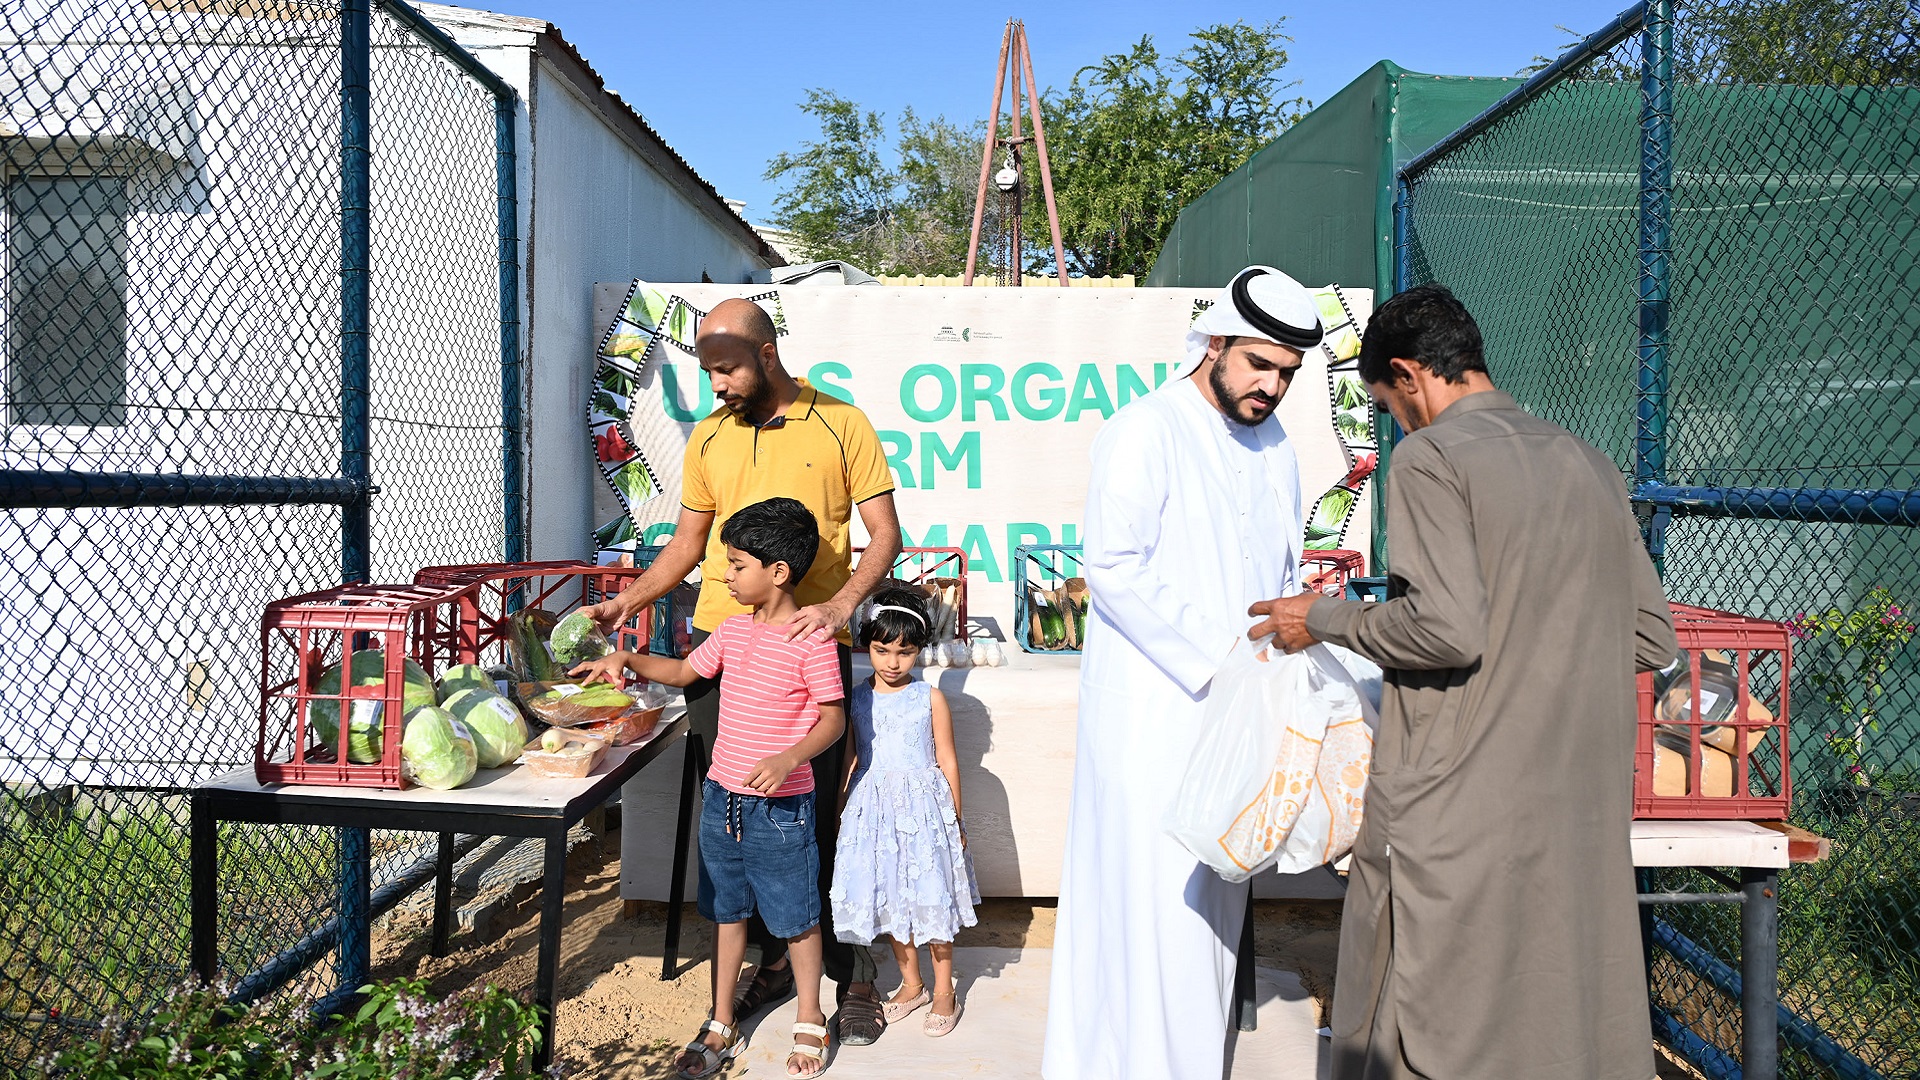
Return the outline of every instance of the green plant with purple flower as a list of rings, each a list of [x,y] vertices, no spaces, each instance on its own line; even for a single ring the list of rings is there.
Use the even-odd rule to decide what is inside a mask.
[[[1878,773],[1868,757],[1869,736],[1879,731],[1879,713],[1885,692],[1883,680],[1895,657],[1915,637],[1916,625],[1888,588],[1875,586],[1851,612],[1837,608],[1796,614],[1786,625],[1796,640],[1811,643],[1826,639],[1838,653],[1835,664],[1818,666],[1809,675],[1809,681],[1848,730],[1830,730],[1824,744],[1843,766],[1851,783],[1861,787],[1873,787]]]

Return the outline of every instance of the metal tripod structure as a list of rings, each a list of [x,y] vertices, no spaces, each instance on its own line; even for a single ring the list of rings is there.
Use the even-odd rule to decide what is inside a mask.
[[[1019,166],[1023,146],[1032,141],[1038,160],[1060,287],[1068,287],[1063,246],[1042,120],[1024,22],[1009,18],[1002,44],[977,190],[963,285],[973,285],[988,190],[997,151],[1005,151],[1008,164],[1002,173],[1012,173],[1011,184],[1003,186],[1012,196],[1010,285],[1022,285],[1020,225],[1022,176]],[[1003,138],[999,136],[999,121],[1010,68],[1013,74],[1010,136]],[[1034,132],[1030,138],[1022,133],[1021,105],[1023,89]]]

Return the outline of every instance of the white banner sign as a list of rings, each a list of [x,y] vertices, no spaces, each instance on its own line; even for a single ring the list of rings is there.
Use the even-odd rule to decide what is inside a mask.
[[[960,547],[968,556],[970,617],[997,638],[1012,636],[1014,550],[1022,545],[1080,544],[1092,438],[1106,418],[1164,381],[1180,360],[1187,325],[1214,290],[1139,289],[738,286],[633,283],[599,285],[595,315],[607,332],[590,416],[595,451],[608,484],[595,500],[601,561],[613,561],[636,544],[664,544],[679,513],[680,467],[687,432],[717,404],[690,348],[700,314],[729,297],[754,297],[777,318],[780,354],[788,371],[863,409],[877,431],[898,487],[896,498],[907,546]],[[1277,411],[1299,454],[1310,514],[1308,547],[1366,550],[1374,439],[1366,394],[1351,371],[1359,327],[1370,311],[1370,291],[1327,288],[1319,295],[1324,318],[1339,330],[1311,356]]]

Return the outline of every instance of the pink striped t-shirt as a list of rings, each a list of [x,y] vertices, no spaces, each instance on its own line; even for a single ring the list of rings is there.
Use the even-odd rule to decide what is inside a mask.
[[[819,718],[821,704],[845,699],[834,639],[785,641],[786,626],[755,623],[751,614],[729,617],[687,657],[689,665],[704,679],[721,675],[718,727],[708,778],[735,793],[759,795],[746,781],[761,760],[788,750],[805,738]],[[814,791],[815,783],[810,763],[801,762],[770,797],[782,797]]]

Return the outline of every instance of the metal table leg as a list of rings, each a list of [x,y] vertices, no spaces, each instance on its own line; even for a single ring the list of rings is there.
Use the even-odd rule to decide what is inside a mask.
[[[664,937],[662,981],[670,981],[676,977],[676,972],[682,920],[682,906],[685,888],[686,867],[692,836],[692,809],[694,792],[699,776],[699,749],[697,737],[690,733],[685,737],[686,745],[679,797],[673,860],[670,872],[670,885]]]
[[[1776,1080],[1778,1069],[1778,871],[1770,868],[1743,868],[1741,872],[1742,902],[1742,1074],[1745,1080]]]
[[[1255,970],[1254,913],[1251,884],[1249,882],[1245,913],[1237,954],[1233,999],[1238,1029],[1244,1033],[1257,1030],[1257,1008],[1255,998]]]
[[[450,950],[452,876],[455,862],[454,853],[454,832],[440,832],[436,862],[431,954],[437,957],[446,956]]]
[[[339,839],[339,933],[337,971],[340,991],[354,991],[369,982],[371,963],[371,910],[370,829],[356,827],[342,827],[337,830]]]
[[[190,945],[191,963],[195,976],[204,983],[212,983],[217,973],[218,912],[217,908],[218,862],[217,826],[212,814],[202,798],[196,794],[190,798]]]
[[[541,1040],[532,1061],[534,1072],[543,1072],[552,1061],[555,1021],[557,967],[563,917],[565,892],[566,832],[564,827],[546,838],[537,967],[534,1002],[541,1015]]]

